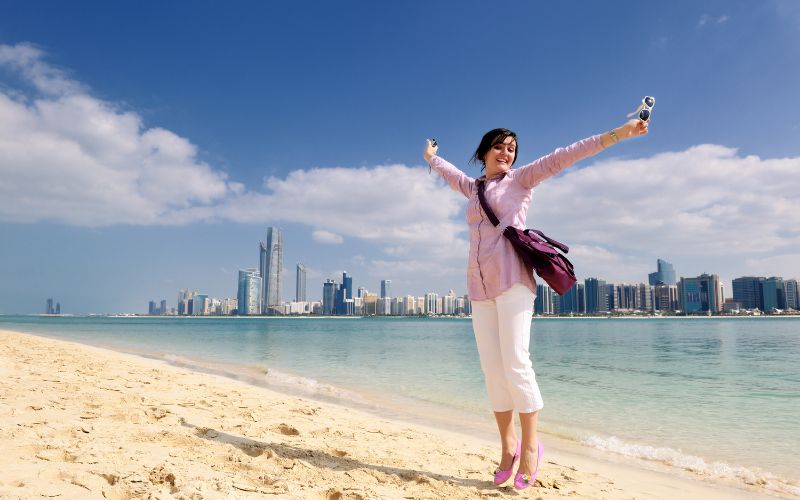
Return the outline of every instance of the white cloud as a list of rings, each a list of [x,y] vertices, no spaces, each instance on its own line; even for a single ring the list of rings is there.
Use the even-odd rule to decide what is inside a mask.
[[[718,17],[714,18],[707,14],[703,14],[698,21],[697,28],[703,28],[711,23],[717,24],[717,25],[725,23],[729,20],[729,16],[724,14]]]
[[[343,244],[343,238],[339,235],[328,231],[322,230],[314,230],[312,234],[313,239],[319,243],[328,244]]]
[[[540,228],[553,237],[578,247],[572,260],[579,270],[613,279],[635,273],[640,276],[643,264],[653,269],[655,257],[730,260],[758,259],[796,253],[800,237],[800,158],[764,159],[754,156],[740,156],[735,149],[714,145],[699,145],[680,152],[661,153],[649,158],[600,160],[586,168],[569,170],[563,175],[548,181],[535,191],[528,221],[531,226]],[[800,274],[800,262],[786,259],[784,273]]]
[[[215,170],[197,158],[197,148],[186,139],[164,129],[144,127],[140,116],[88,95],[82,85],[68,79],[63,72],[43,63],[43,53],[27,44],[12,46],[0,45],[0,66],[16,71],[37,90],[35,97],[25,98],[23,93],[0,90],[0,221],[24,222],[49,220],[84,226],[100,226],[123,223],[134,224],[156,224],[185,217],[182,211],[199,206],[210,205],[240,192],[243,186],[228,181],[226,174]]]

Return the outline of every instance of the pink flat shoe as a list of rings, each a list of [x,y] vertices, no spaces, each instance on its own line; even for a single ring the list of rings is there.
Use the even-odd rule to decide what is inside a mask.
[[[519,473],[515,474],[514,485],[515,489],[520,490],[525,489],[534,484],[536,479],[543,454],[544,447],[543,443],[539,442],[537,452],[537,465],[535,470],[531,476]]]
[[[511,476],[513,471],[514,466],[520,458],[521,454],[521,441],[518,442],[515,454],[513,457],[511,466],[505,470],[497,469],[494,474],[494,484],[499,486],[506,482]]]

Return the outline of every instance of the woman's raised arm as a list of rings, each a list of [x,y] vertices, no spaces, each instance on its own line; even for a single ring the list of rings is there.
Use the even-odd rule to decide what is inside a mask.
[[[527,189],[531,189],[544,180],[556,174],[562,170],[587,157],[592,156],[620,141],[648,133],[648,123],[637,119],[633,119],[618,127],[608,132],[590,137],[574,143],[566,148],[559,148],[547,155],[517,169],[516,179]]]
[[[433,144],[430,140],[427,140],[423,156],[426,161],[433,170],[440,174],[452,189],[463,194],[468,199],[472,194],[475,181],[470,177],[456,167],[437,155],[438,146]]]

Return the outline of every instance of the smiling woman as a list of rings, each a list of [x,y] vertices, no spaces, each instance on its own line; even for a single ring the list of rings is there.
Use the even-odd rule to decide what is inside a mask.
[[[502,229],[508,226],[524,229],[533,188],[544,180],[584,158],[591,156],[624,139],[646,134],[648,130],[648,121],[634,119],[606,133],[593,136],[556,151],[516,170],[512,169],[518,154],[516,133],[504,128],[493,129],[484,135],[472,158],[473,162],[482,162],[486,174],[478,179],[473,179],[437,155],[438,145],[429,139],[424,155],[431,168],[441,175],[453,189],[468,198],[467,219],[470,230],[470,247],[467,276],[473,326],[487,389],[501,438],[502,456],[493,481],[499,486],[511,478],[515,464],[519,461],[519,468],[514,480],[515,489],[525,489],[535,482],[544,448],[537,436],[538,415],[544,404],[534,373],[529,352],[530,330],[536,288],[531,269],[520,258],[509,241],[503,236]],[[502,222],[495,227],[482,208],[478,192],[479,184],[485,192],[486,202]],[[519,413],[522,432],[522,441],[517,441],[513,420],[514,410]]]

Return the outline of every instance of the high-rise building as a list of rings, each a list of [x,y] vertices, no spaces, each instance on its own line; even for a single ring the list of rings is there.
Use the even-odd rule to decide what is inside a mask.
[[[261,314],[261,308],[262,304],[261,295],[263,288],[263,281],[259,270],[254,268],[252,269],[239,270],[239,275],[237,301],[237,309],[239,315],[256,315]],[[194,305],[194,299],[190,302]],[[194,314],[193,311],[188,314]]]
[[[233,311],[237,309],[238,305],[237,304],[237,299],[230,298],[222,299],[221,306],[221,314],[225,315],[229,315],[233,313]]]
[[[196,294],[192,300],[193,302],[193,316],[203,316],[209,314],[209,309],[210,303],[209,298],[207,294]]]
[[[431,315],[435,314],[439,314],[439,299],[438,294],[434,293],[427,293],[425,296],[425,314]]]
[[[455,291],[451,289],[446,295],[442,297],[442,303],[441,314],[446,315],[454,315],[456,307],[456,296]]]
[[[392,281],[390,280],[381,280],[381,293],[380,298],[392,297],[391,289],[391,285]]]
[[[303,302],[307,301],[306,294],[306,266],[298,262],[296,272],[296,302]]]
[[[262,278],[261,305],[261,314],[270,314],[273,307],[280,306],[283,300],[282,295],[283,241],[280,229],[273,227],[267,227],[267,233],[266,242],[260,242],[260,264],[259,271]]]
[[[606,283],[604,280],[593,278],[587,278],[585,281],[586,313],[593,314],[608,312],[608,295]]]
[[[415,297],[411,295],[407,295],[404,300],[404,314],[409,315],[413,315],[417,314],[416,305],[416,301]]]
[[[328,279],[323,283],[323,288],[322,314],[328,316],[332,315],[336,313],[336,296],[339,286],[333,279]]]
[[[699,313],[706,313],[711,314],[721,312],[724,299],[722,292],[722,287],[718,275],[703,274],[694,278],[681,278],[678,287],[680,298],[680,307],[686,314]]]
[[[553,299],[553,291],[547,284],[537,284],[537,291],[534,303],[534,312],[537,314],[554,314]]]
[[[378,314],[378,303],[379,299],[377,293],[366,293],[363,299],[362,306],[362,314],[366,316],[370,315],[374,315]]]
[[[345,297],[347,299],[353,299],[353,286],[352,277],[348,275],[348,273],[344,270],[343,275],[342,287],[346,290]]]
[[[669,285],[677,285],[676,274],[673,265],[670,263],[661,259],[657,259],[657,271],[648,275],[649,283],[652,286],[661,283]]]
[[[160,308],[159,314],[163,315],[167,314],[167,305],[166,300],[164,300],[162,299],[160,303]]]
[[[353,298],[353,290],[352,277],[344,270],[342,277],[342,285],[338,290],[336,296],[335,314],[342,315],[346,315],[353,314],[351,307],[348,303],[348,301],[352,302]]]
[[[559,314],[582,314],[586,312],[585,289],[585,284],[577,283],[564,294],[560,298]]]
[[[50,315],[54,314],[55,310],[53,306],[53,301],[52,297],[47,299],[46,308],[46,314]]]
[[[677,285],[658,284],[653,287],[654,293],[654,309],[660,311],[673,311],[678,309],[678,302]]]
[[[763,310],[768,311],[776,309],[782,310],[786,308],[786,299],[783,277],[771,277],[763,280]]]
[[[786,309],[790,308],[796,310],[800,310],[800,298],[798,286],[798,281],[795,279],[784,280],[785,293],[786,299]]]
[[[732,280],[733,301],[740,304],[743,309],[764,309],[763,300],[763,287],[764,277],[759,277],[748,276],[737,278]]]
[[[148,315],[155,315],[157,314],[156,309],[156,305],[155,301],[150,300],[148,306]]]
[[[191,307],[192,303],[192,299],[196,292],[189,290],[180,289],[179,294],[178,306],[177,311],[179,315],[191,315],[192,313]]]
[[[56,305],[55,309],[55,313],[56,315],[60,315],[61,313],[61,307],[60,302],[57,302]]]

